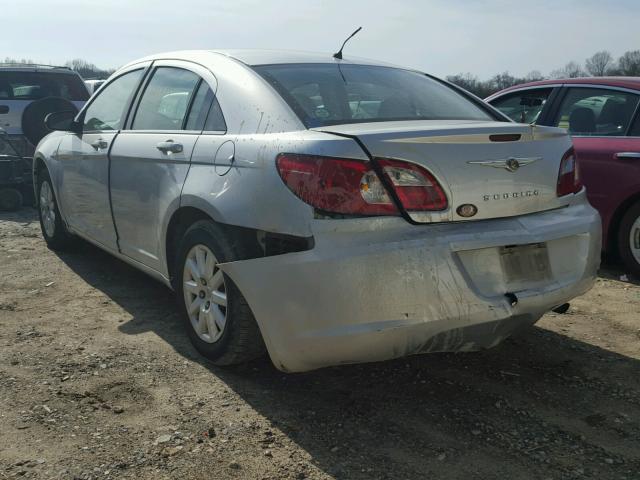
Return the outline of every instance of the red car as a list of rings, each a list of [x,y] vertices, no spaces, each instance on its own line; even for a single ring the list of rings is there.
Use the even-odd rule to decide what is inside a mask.
[[[546,80],[514,86],[494,94],[485,100],[516,122],[565,127],[571,133],[576,152],[582,180],[586,187],[589,201],[600,212],[603,223],[603,248],[610,253],[616,252],[630,271],[640,278],[640,77],[594,77],[559,80]]]

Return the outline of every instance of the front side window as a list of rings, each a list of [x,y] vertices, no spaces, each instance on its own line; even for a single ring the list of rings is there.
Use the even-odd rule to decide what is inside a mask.
[[[562,102],[555,125],[569,130],[569,134],[581,136],[625,136],[639,100],[639,96],[634,94],[610,89],[586,88],[575,88],[570,88]]]
[[[552,87],[543,89],[526,90],[507,94],[489,102],[495,107],[514,121],[520,123],[526,123],[531,124],[536,123],[552,91]]]
[[[124,122],[129,101],[140,81],[143,74],[143,69],[139,69],[127,73],[117,78],[110,83],[98,94],[85,111],[83,130],[88,131],[117,130],[121,129]]]
[[[438,120],[445,119],[468,120],[495,120],[489,113],[453,89],[421,73],[397,68],[364,65],[316,64],[280,64],[255,66],[255,70],[269,82],[292,108],[308,128],[345,123],[360,123],[378,121],[409,120]]]
[[[158,67],[155,71],[142,96],[132,126],[132,130],[182,130],[184,121],[192,98],[200,80],[198,75],[187,70],[171,67]]]

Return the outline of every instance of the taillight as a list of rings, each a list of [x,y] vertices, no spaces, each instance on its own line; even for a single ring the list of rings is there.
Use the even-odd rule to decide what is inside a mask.
[[[381,215],[399,215],[399,211],[380,178],[369,162],[351,159],[295,154],[280,154],[277,158],[276,162],[279,173],[286,185],[303,201],[322,211],[346,214]],[[425,169],[417,165],[398,160],[376,159],[403,208],[408,211],[442,210],[447,207],[446,195],[434,177]]]
[[[383,168],[383,171],[391,183],[403,207],[407,211],[437,211],[446,209],[448,204],[446,196],[441,186],[431,173],[419,165],[397,160],[383,159],[377,159],[378,164]]]
[[[559,197],[570,194],[574,194],[580,191],[583,186],[580,179],[577,161],[574,149],[572,148],[566,152],[561,160],[557,184],[557,196]]]
[[[350,159],[294,154],[280,154],[276,161],[279,174],[290,190],[306,203],[322,211],[346,214],[381,215],[399,215],[398,211],[379,178],[373,170],[368,162]]]

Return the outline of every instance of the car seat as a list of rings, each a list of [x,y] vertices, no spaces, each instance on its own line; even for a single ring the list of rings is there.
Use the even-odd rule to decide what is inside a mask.
[[[582,107],[581,108],[577,108],[572,111],[569,117],[569,132],[573,134],[580,133],[592,133],[596,131],[595,114],[591,109]]]

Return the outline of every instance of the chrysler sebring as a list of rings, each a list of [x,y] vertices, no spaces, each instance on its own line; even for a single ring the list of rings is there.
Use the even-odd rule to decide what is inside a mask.
[[[189,337],[199,352],[219,365],[243,362],[268,352],[277,369],[301,372],[329,365],[382,360],[435,351],[469,351],[492,347],[516,331],[535,323],[544,313],[587,291],[593,284],[599,262],[601,236],[599,214],[589,205],[578,173],[571,140],[562,128],[518,124],[459,88],[421,72],[370,61],[294,52],[246,51],[189,51],[155,55],[131,63],[115,72],[77,115],[59,111],[46,118],[52,132],[40,143],[35,154],[34,177],[43,236],[51,249],[72,248],[74,237],[82,237],[163,282],[176,292]]]

